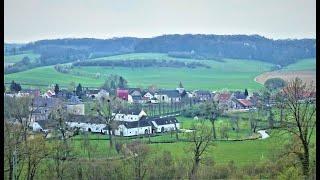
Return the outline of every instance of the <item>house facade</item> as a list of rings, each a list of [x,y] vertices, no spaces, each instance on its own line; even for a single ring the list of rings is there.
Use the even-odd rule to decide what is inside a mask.
[[[165,117],[163,118],[154,118],[150,120],[153,126],[153,133],[155,132],[160,133],[177,130],[181,129],[180,128],[180,124],[176,118],[174,117]]]
[[[161,90],[157,92],[154,95],[154,97],[158,99],[160,103],[161,102],[169,103],[174,102],[179,102],[181,101],[181,97],[178,90]]]
[[[130,122],[135,121],[139,121],[143,116],[147,116],[147,114],[142,110],[124,110],[120,111],[116,112],[118,113],[113,112],[112,115],[115,116],[115,120],[118,121],[126,121]]]

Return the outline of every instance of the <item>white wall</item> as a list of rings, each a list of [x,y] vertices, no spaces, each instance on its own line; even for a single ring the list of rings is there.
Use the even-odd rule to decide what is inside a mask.
[[[132,115],[128,114],[129,115],[123,114],[116,114],[115,120],[118,121],[138,121],[140,119],[139,115],[134,115],[130,114]]]
[[[120,125],[118,129],[115,131],[115,135],[119,135],[119,137],[121,133],[119,132],[123,132],[123,136],[130,136],[141,135],[145,134],[145,130],[148,130],[148,133],[151,133],[152,131],[152,130],[151,126],[144,127],[134,128],[127,129],[124,125]]]
[[[156,132],[161,132],[162,127],[163,127],[165,132],[168,131],[175,130],[175,125],[173,124],[159,125],[157,125],[153,120],[152,122],[156,128]],[[180,129],[180,123],[176,123],[177,130],[178,129]]]

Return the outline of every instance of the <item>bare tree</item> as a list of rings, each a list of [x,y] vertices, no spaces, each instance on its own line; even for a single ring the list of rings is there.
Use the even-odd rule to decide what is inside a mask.
[[[285,97],[283,93],[284,92],[278,92],[276,95],[276,106],[280,111],[280,124],[282,124],[285,116]]]
[[[223,110],[224,109],[219,108],[219,106],[213,101],[208,101],[203,104],[202,105],[201,109],[203,109],[203,113],[205,118],[210,120],[210,121],[212,125],[212,131],[214,139],[216,139],[216,135],[215,122],[218,116],[222,114]]]
[[[25,156],[23,156],[23,133],[21,130],[21,124],[17,124],[10,122],[8,122],[5,118],[4,125],[4,170],[5,176],[7,172],[8,174],[8,179],[11,180],[15,178],[15,179],[19,179],[23,166],[24,166]]]
[[[189,178],[194,180],[195,178],[196,180],[197,173],[201,159],[202,155],[207,151],[209,146],[212,145],[212,129],[207,126],[203,120],[202,121],[201,119],[199,123],[193,124],[193,127],[194,131],[190,133],[187,134],[188,138],[193,144],[192,148],[193,156],[193,165],[190,174]]]
[[[8,119],[15,121],[19,121],[17,122],[21,124],[21,130],[23,133],[23,139],[25,142],[27,138],[28,128],[29,127],[34,109],[33,104],[33,99],[30,97],[9,97],[5,96],[4,99],[4,116]]]
[[[316,105],[314,99],[313,101],[312,93],[315,92],[315,88],[312,83],[310,84],[303,83],[301,79],[297,78],[288,83],[288,85],[282,90],[286,98],[285,99],[286,110],[288,114],[288,120],[283,124],[284,129],[295,137],[299,141],[295,144],[300,146],[300,150],[295,150],[299,148],[295,148],[290,152],[297,155],[301,163],[304,176],[308,177],[309,173],[309,158],[310,154],[309,148],[311,137],[313,133],[316,123],[316,119],[315,115],[316,111]]]
[[[134,141],[128,144],[127,145],[128,150],[130,150],[133,155],[132,160],[134,168],[135,178],[137,180],[143,180],[146,175],[148,168],[148,164],[146,163],[148,155],[150,151],[149,147],[145,144],[139,141]]]
[[[110,147],[113,147],[112,133],[114,129],[117,125],[115,121],[116,116],[118,112],[117,111],[124,108],[124,102],[121,100],[115,97],[111,98],[106,98],[102,97],[95,105],[92,110],[96,111],[99,117],[103,118],[105,120],[106,126],[108,130],[109,139]]]
[[[44,137],[41,135],[35,135],[34,137],[27,140],[26,143],[26,149],[27,169],[26,179],[30,180],[34,179],[37,170],[40,164],[50,153],[48,146],[46,144]]]

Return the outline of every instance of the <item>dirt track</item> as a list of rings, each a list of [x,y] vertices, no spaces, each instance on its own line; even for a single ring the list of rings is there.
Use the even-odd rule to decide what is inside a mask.
[[[265,84],[263,83],[268,79],[272,78],[276,78],[276,77],[284,79],[285,81],[289,81],[297,77],[303,80],[304,82],[309,83],[313,80],[313,84],[316,85],[316,71],[287,71],[289,72],[281,71],[273,71],[271,72],[267,72],[260,75],[255,78],[255,81],[261,84]]]

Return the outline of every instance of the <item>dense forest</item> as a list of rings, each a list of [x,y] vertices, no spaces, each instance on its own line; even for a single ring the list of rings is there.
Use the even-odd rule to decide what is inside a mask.
[[[88,63],[82,62],[89,59],[113,55],[129,53],[144,53],[148,52],[159,53],[165,53],[172,57],[200,59],[212,59],[221,61],[225,58],[246,59],[264,61],[278,65],[285,66],[295,62],[300,59],[307,58],[314,58],[316,53],[316,43],[315,39],[299,39],[273,40],[257,35],[204,35],[198,34],[196,35],[187,34],[183,35],[166,35],[150,38],[137,38],[129,37],[106,39],[94,39],[90,38],[74,39],[66,39],[42,40],[26,44],[5,44],[5,54],[17,54],[20,52],[26,52],[31,51],[35,53],[40,54],[40,58],[29,64],[25,64],[21,63],[7,68],[4,73],[12,73],[22,71],[34,67],[59,64],[71,62],[81,62],[76,65],[93,65],[93,62]]]

